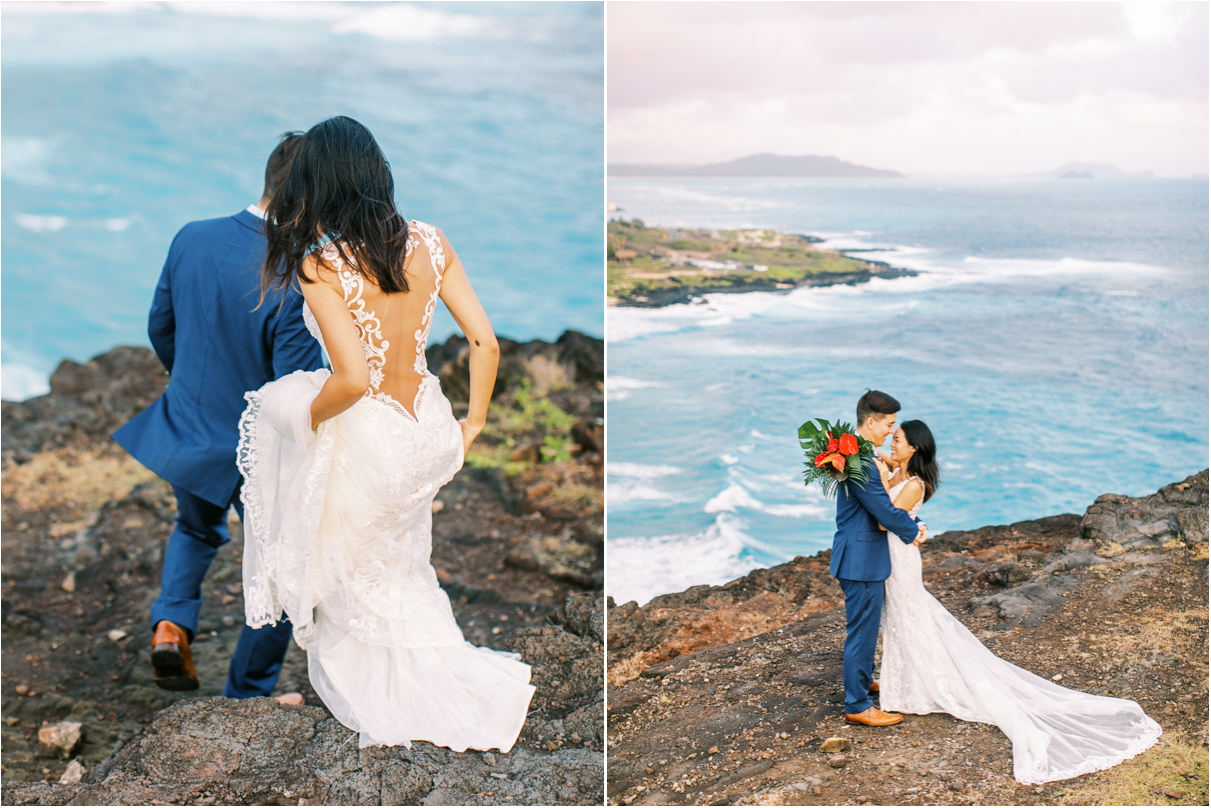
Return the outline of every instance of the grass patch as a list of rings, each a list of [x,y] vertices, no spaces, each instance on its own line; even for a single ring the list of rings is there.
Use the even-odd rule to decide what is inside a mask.
[[[1056,797],[1059,804],[1074,805],[1208,805],[1208,748],[1179,734],[1167,732],[1155,746],[1138,756],[1109,769],[1086,776],[1079,785],[1059,792]],[[1180,796],[1167,797],[1166,792]]]
[[[509,477],[516,476],[532,465],[524,460],[510,460],[510,455],[520,446],[537,443],[541,462],[554,463],[570,460],[571,456],[568,447],[571,441],[570,431],[577,418],[559,408],[547,397],[538,393],[532,380],[526,377],[509,381],[509,396],[491,401],[481,441],[475,443],[465,459],[467,466],[482,468],[500,468]]]

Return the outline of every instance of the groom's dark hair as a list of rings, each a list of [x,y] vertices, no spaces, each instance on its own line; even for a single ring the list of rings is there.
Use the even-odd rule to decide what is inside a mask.
[[[280,136],[279,142],[269,156],[266,166],[262,197],[272,197],[276,192],[285,178],[286,174],[303,133],[298,131],[287,131]]]
[[[860,427],[868,417],[878,414],[884,415],[898,413],[901,408],[900,403],[893,397],[883,392],[876,390],[867,390],[858,401],[856,409],[857,423],[856,425]]]

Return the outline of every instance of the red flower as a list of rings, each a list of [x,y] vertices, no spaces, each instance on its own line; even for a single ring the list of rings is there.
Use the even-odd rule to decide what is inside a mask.
[[[817,455],[814,462],[817,467],[821,467],[831,464],[835,470],[839,472],[844,471],[846,460],[841,454],[834,452],[823,452]]]
[[[839,447],[839,441],[836,439],[831,439],[827,445],[826,452],[836,452]]]
[[[847,456],[857,454],[859,450],[859,445],[855,436],[851,434],[843,434],[839,440],[839,449],[842,454]]]

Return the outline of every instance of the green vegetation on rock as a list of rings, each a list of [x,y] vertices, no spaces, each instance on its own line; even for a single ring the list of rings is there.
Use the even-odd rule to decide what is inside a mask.
[[[607,263],[608,295],[616,302],[644,303],[651,297],[729,290],[788,288],[804,283],[833,282],[863,278],[887,268],[882,265],[817,248],[818,238],[759,229],[738,230],[684,229],[646,226],[642,221],[616,219],[608,222]]]
[[[465,460],[467,466],[485,468],[500,468],[509,477],[515,476],[533,464],[525,459],[511,459],[516,449],[529,445],[536,446],[541,462],[548,463],[570,460],[569,431],[578,418],[561,409],[547,396],[536,394],[532,380],[527,377],[519,377],[505,383],[510,395],[494,399],[489,406],[488,420],[480,439],[474,443]]]

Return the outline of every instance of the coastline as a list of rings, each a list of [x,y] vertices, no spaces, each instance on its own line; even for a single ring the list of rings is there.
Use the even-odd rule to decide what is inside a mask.
[[[786,292],[805,286],[861,285],[875,278],[915,277],[920,272],[860,256],[869,249],[819,249],[822,237],[760,229],[730,230],[649,227],[640,220],[613,219],[607,228],[610,242],[607,252],[607,307],[653,308],[692,302],[708,293]]]
[[[876,278],[890,279],[917,276],[921,271],[893,266],[886,262],[868,259],[861,259],[867,263],[880,268],[824,277],[808,277],[791,281],[775,281],[768,279],[756,278],[747,284],[724,287],[698,287],[690,286],[626,298],[607,297],[607,306],[622,308],[656,308],[683,303],[691,303],[707,294],[725,294],[759,292],[786,293],[800,287],[855,286],[867,283]],[[835,250],[839,254],[850,257],[850,253],[862,252],[861,248],[850,250]]]
[[[609,791],[612,804],[1151,804],[1159,782],[1172,790],[1171,804],[1206,804],[1207,772],[1192,765],[1207,756],[1207,476],[1203,470],[1144,497],[1102,494],[1081,515],[1070,514],[938,535],[923,548],[925,587],[1000,657],[1074,689],[1137,700],[1166,730],[1157,747],[1104,772],[1027,787],[1013,780],[1010,744],[995,726],[957,721],[944,713],[909,717],[893,730],[878,733],[848,726],[841,719],[841,655],[845,623],[842,593],[828,571],[830,550],[759,570],[719,586],[700,586],[654,598],[643,606],[608,599]],[[822,751],[824,740],[844,738],[844,754]]]

